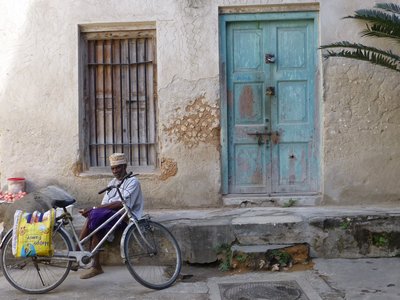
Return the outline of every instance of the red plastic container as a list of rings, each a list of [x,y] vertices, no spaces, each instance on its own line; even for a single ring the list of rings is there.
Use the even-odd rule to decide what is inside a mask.
[[[14,193],[15,194],[19,192],[25,192],[25,178],[9,178],[7,179],[8,187],[8,192]]]

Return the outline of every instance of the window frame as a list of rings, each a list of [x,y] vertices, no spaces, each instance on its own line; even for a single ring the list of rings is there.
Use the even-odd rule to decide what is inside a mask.
[[[81,173],[105,174],[109,174],[110,166],[90,166],[90,121],[87,115],[89,103],[89,97],[88,86],[89,76],[87,71],[88,51],[88,41],[93,40],[128,39],[132,39],[149,38],[153,45],[153,60],[152,64],[153,72],[153,80],[152,84],[153,90],[153,100],[154,112],[151,113],[154,115],[154,148],[154,165],[128,165],[128,168],[133,168],[135,172],[146,173],[153,173],[158,169],[159,163],[159,148],[158,125],[158,108],[157,85],[157,50],[156,29],[155,22],[147,22],[143,23],[128,23],[96,24],[89,24],[79,25],[79,77],[80,86],[79,90],[80,106],[80,140],[79,145],[80,149]]]

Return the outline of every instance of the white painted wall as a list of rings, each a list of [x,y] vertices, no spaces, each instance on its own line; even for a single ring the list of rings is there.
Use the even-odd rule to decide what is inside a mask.
[[[166,179],[161,177],[162,172],[139,175],[149,207],[203,207],[220,205],[220,157],[218,143],[215,139],[197,140],[190,148],[169,130],[176,120],[185,116],[185,108],[197,99],[215,110],[219,107],[218,6],[283,4],[294,3],[320,3],[320,35],[322,43],[345,39],[354,40],[361,28],[355,21],[340,19],[358,8],[373,7],[374,0],[276,1],[234,0],[74,0],[8,0],[0,2],[0,182],[3,188],[8,177],[26,177],[28,192],[50,184],[57,184],[73,194],[82,205],[100,201],[96,192],[106,184],[112,176],[84,176],[76,174],[76,167],[80,160],[80,123],[78,44],[78,24],[156,21],[157,32],[158,94],[160,157],[177,163],[178,173]],[[399,152],[399,112],[396,101],[399,97],[398,75],[377,67],[340,60],[331,60],[323,64],[321,105],[323,144],[323,191],[328,202],[345,204],[354,201],[363,201],[365,195],[373,195],[372,200],[380,202],[379,195],[386,194],[389,200],[397,200],[400,190],[396,177],[400,168],[397,157]],[[218,128],[218,115],[211,125]]]

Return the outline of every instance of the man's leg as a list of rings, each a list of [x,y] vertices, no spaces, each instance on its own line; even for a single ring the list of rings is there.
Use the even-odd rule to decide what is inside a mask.
[[[80,238],[79,236],[80,240],[81,240],[86,237],[89,233],[88,223],[88,219],[87,218],[83,226],[82,230],[80,234]]]
[[[103,273],[103,271],[100,262],[100,254],[98,250],[97,252],[92,259],[94,259],[93,268],[96,269],[102,273]],[[91,244],[91,249],[93,249],[97,246],[100,241],[98,234],[95,234],[92,239]]]
[[[100,274],[104,273],[100,263],[100,256],[98,251],[94,256],[93,259],[94,260],[92,268],[89,269],[86,273],[82,274],[80,278],[82,279],[86,279],[91,278]],[[100,239],[98,235],[96,234],[92,237],[91,242],[91,250],[95,248],[100,241]]]
[[[88,223],[88,219],[87,218],[80,233],[79,240],[81,240],[89,235],[90,231],[89,233]],[[79,245],[76,245],[76,251],[80,251]]]

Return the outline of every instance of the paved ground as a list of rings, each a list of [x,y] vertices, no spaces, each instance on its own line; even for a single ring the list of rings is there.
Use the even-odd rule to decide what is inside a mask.
[[[280,299],[289,300],[294,299],[325,300],[350,299],[379,299],[388,300],[400,299],[400,258],[371,258],[369,259],[314,259],[315,266],[312,270],[289,272],[254,272],[238,274],[231,274],[218,271],[216,267],[184,266],[183,274],[194,275],[179,281],[173,287],[160,291],[154,291],[143,287],[134,280],[124,266],[111,266],[105,267],[105,273],[94,278],[86,280],[79,280],[80,271],[71,273],[61,286],[46,295],[27,295],[15,290],[0,274],[0,299],[27,299],[31,300],[40,299],[139,299],[148,300],[157,299],[180,300],[184,299],[197,300],[209,299],[213,300],[248,299]],[[285,296],[281,296],[283,292],[289,293]]]

